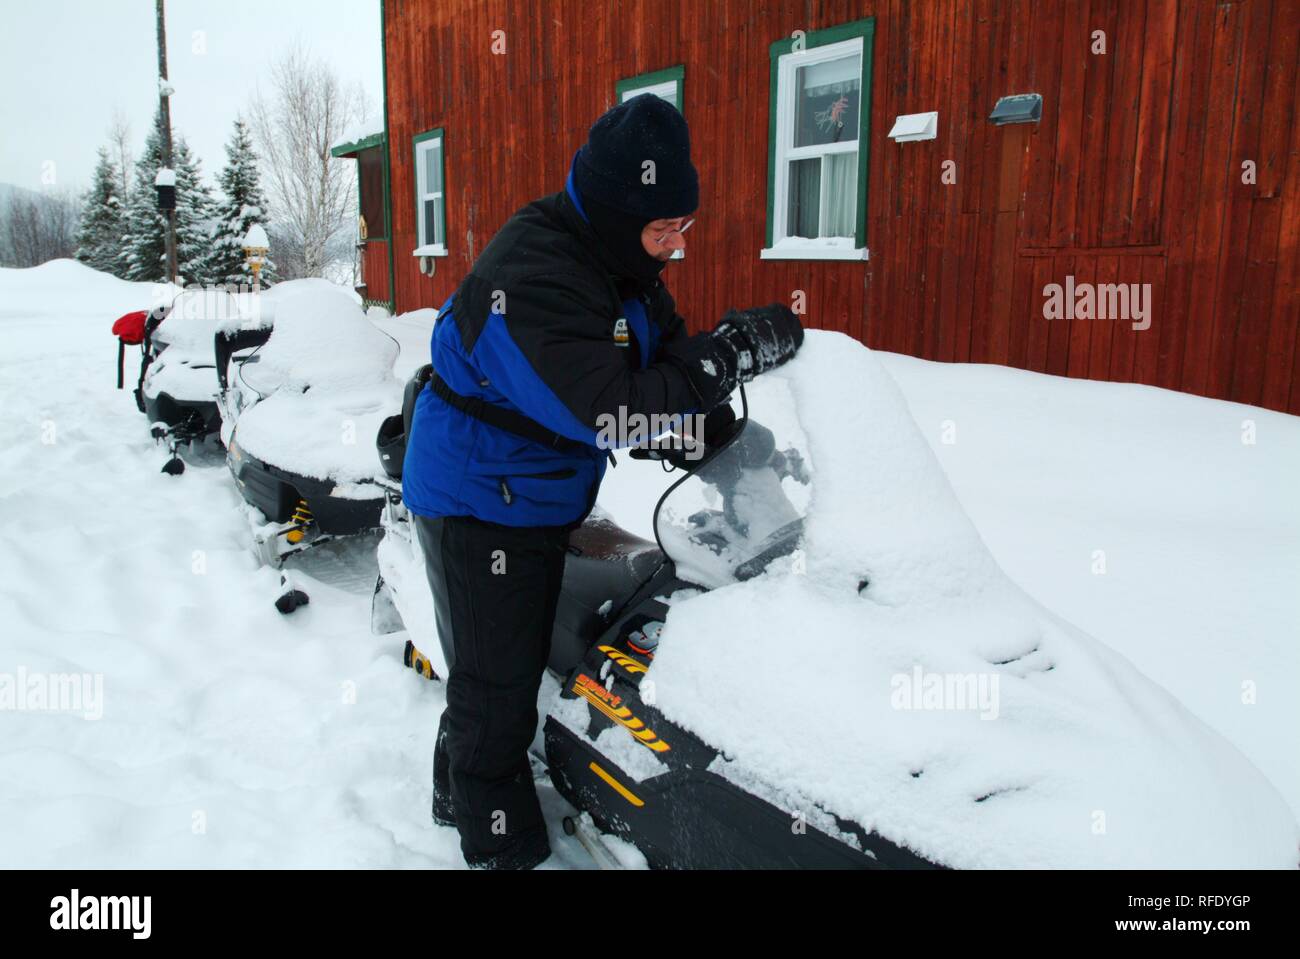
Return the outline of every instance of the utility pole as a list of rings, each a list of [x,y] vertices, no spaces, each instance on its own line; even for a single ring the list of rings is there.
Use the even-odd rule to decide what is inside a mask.
[[[164,0],[156,0],[156,18],[160,109],[163,131],[163,164],[165,168],[172,169],[172,140],[170,116],[166,47]],[[177,281],[176,213],[174,208],[167,211],[166,249],[168,280],[173,283]]]

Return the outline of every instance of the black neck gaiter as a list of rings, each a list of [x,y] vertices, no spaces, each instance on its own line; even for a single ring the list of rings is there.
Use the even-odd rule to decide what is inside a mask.
[[[628,214],[584,198],[584,210],[597,237],[603,242],[616,273],[647,284],[657,279],[666,264],[646,252],[641,242],[641,233],[649,219],[633,214]]]

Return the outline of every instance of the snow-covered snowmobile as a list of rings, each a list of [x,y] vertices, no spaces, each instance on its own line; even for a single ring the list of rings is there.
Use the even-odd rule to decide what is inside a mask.
[[[930,862],[829,810],[794,816],[764,797],[778,794],[758,783],[743,786],[714,770],[726,757],[655,704],[653,682],[645,683],[671,603],[722,584],[750,579],[797,550],[804,526],[799,501],[806,502],[807,466],[798,448],[777,449],[772,432],[744,415],[726,440],[692,459],[678,444],[632,451],[633,458],[660,460],[686,473],[661,496],[654,510],[655,543],[629,533],[598,509],[571,535],[543,693],[542,760],[557,791],[601,828],[634,844],[653,868],[926,867]],[[372,623],[379,632],[408,628],[405,662],[430,679],[445,673],[445,660],[433,630],[433,608],[417,537],[394,482],[389,488]],[[580,816],[563,824],[590,849],[601,842]],[[380,443],[391,442],[402,424],[394,421]],[[420,382],[409,383],[407,411]]]
[[[327,292],[342,296],[359,305],[359,299],[328,280],[316,277],[280,282],[256,294],[248,293],[236,294],[227,311],[233,318],[214,325],[214,362],[218,382],[217,405],[221,421],[220,432],[223,445],[228,444],[241,411],[262,396],[238,375],[245,361],[254,366],[260,362],[260,349],[269,340],[274,327],[277,310],[286,301],[308,291]]]
[[[118,386],[122,389],[126,346],[140,345],[141,359],[137,383],[133,393],[138,409],[148,417],[153,438],[167,445],[169,455],[161,471],[177,476],[186,468],[178,450],[217,432],[220,421],[216,398],[216,380],[212,354],[212,323],[207,319],[209,291],[180,293],[172,303],[120,317],[112,329],[119,339]]]
[[[216,346],[221,375],[222,434],[227,446],[227,464],[246,503],[255,554],[266,564],[279,568],[286,558],[335,539],[378,528],[384,497],[368,441],[357,438],[374,436],[382,420],[400,407],[402,386],[394,371],[404,334],[418,338],[420,351],[427,346],[427,331],[408,318],[369,317],[350,295],[336,288],[304,290],[279,302],[271,331],[230,331]],[[275,604],[281,612],[290,612],[309,598],[282,576],[283,591]]]
[[[625,852],[586,825],[590,821],[637,846],[653,867],[825,866],[1111,868],[1295,865],[1298,829],[1288,804],[1247,758],[1117,652],[1039,604],[1003,572],[962,505],[897,385],[870,350],[841,334],[809,330],[797,359],[749,385],[762,426],[742,415],[735,430],[695,460],[672,449],[646,453],[687,471],[672,487],[647,464],[626,464],[607,475],[600,502],[626,522],[636,505],[657,496],[652,525],[637,537],[596,512],[572,536],[538,709],[543,721],[531,747],[535,766],[580,813],[567,822],[595,858]],[[374,619],[409,631],[411,663],[428,676],[447,675],[419,544],[396,494],[386,504]]]

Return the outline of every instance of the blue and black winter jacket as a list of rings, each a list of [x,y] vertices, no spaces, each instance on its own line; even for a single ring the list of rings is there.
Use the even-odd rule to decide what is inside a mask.
[[[590,511],[606,467],[608,450],[597,443],[603,416],[683,414],[708,410],[725,399],[726,361],[709,335],[688,336],[671,296],[658,279],[647,283],[624,279],[588,223],[571,180],[565,191],[533,202],[515,213],[486,247],[452,297],[441,307],[431,340],[432,367],[453,393],[520,413],[574,443],[558,449],[494,426],[451,405],[426,385],[417,400],[403,468],[403,499],[411,511],[426,516],[469,516],[509,526],[559,526],[579,523]]]

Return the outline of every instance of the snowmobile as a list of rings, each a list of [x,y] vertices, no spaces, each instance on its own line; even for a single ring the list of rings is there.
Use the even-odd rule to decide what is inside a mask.
[[[282,299],[271,329],[227,331],[216,342],[216,357],[227,464],[246,505],[254,552],[262,563],[282,570],[278,610],[287,614],[310,600],[283,571],[284,560],[334,540],[377,529],[385,497],[366,443],[356,443],[356,436],[373,436],[379,422],[400,405],[401,383],[393,372],[404,336],[419,337],[420,351],[427,347],[427,331],[408,319],[368,316],[350,295],[336,288],[304,291]]]
[[[216,325],[213,347],[217,382],[217,404],[220,417],[220,434],[223,445],[228,444],[241,411],[262,396],[237,375],[245,362],[255,365],[259,362],[259,350],[270,339],[274,326],[277,308],[289,299],[306,291],[325,291],[347,297],[355,302],[360,301],[327,279],[307,278],[280,282],[255,294],[237,294],[232,310],[238,311],[234,319]]]
[[[565,832],[578,837],[600,865],[615,861],[588,823],[633,843],[655,868],[928,868],[936,864],[825,808],[792,814],[780,805],[780,792],[752,782],[743,786],[719,773],[727,758],[654,703],[653,683],[644,683],[673,600],[760,575],[772,563],[797,551],[803,529],[801,499],[806,505],[807,463],[797,447],[778,449],[772,431],[750,419],[742,387],[743,413],[724,440],[691,458],[679,438],[629,453],[685,473],[661,495],[654,509],[654,542],[629,533],[598,509],[571,535],[539,712],[545,716],[538,755],[557,791],[581,813],[564,821]],[[430,370],[426,366],[407,387],[404,419],[390,421],[378,444],[391,465],[371,626],[378,632],[409,631],[403,661],[431,680],[445,673],[445,658],[433,633],[434,613],[418,539],[400,497],[400,458],[394,449],[409,426],[411,407]]]
[[[217,432],[219,426],[211,335],[202,300],[210,291],[180,293],[171,304],[128,314],[116,321],[112,330],[119,338],[118,389],[123,388],[126,346],[140,345],[141,359],[137,383],[133,393],[138,409],[148,417],[153,439],[166,444],[169,455],[161,471],[176,476],[186,469],[178,451]]]

